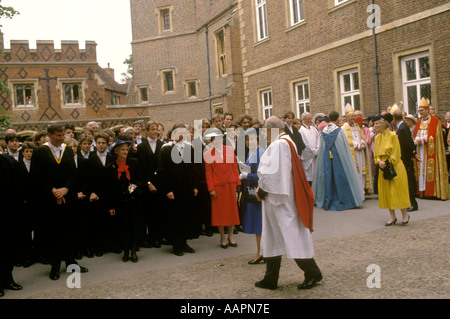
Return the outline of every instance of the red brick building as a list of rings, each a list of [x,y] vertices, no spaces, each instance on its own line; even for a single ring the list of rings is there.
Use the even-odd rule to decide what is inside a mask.
[[[3,49],[0,58],[0,77],[8,88],[10,92],[9,96],[5,94],[0,95],[0,104],[5,110],[5,115],[12,115],[13,128],[19,131],[44,129],[51,122],[71,123],[75,126],[83,126],[90,121],[99,121],[102,127],[108,127],[118,124],[130,124],[142,115],[143,108],[116,109],[118,105],[126,105],[127,84],[119,84],[114,79],[114,70],[109,67],[103,68],[98,65],[96,58],[96,42],[86,40],[85,49],[80,49],[77,41],[61,41],[61,49],[55,49],[53,41],[37,41],[35,49],[30,49],[28,41],[11,40],[10,49]]]
[[[440,116],[450,109],[450,65],[449,61],[450,41],[450,3],[446,0],[415,1],[323,0],[308,1],[300,0],[222,0],[144,1],[130,0],[133,31],[134,76],[128,101],[129,105],[140,105],[148,107],[148,115],[166,121],[176,122],[209,117],[209,113],[231,111],[236,115],[247,113],[261,120],[272,114],[279,115],[292,110],[298,117],[307,110],[311,113],[337,111],[342,114],[345,104],[349,103],[367,115],[376,114],[397,102],[408,113],[415,114],[418,102],[422,96],[428,97]]]

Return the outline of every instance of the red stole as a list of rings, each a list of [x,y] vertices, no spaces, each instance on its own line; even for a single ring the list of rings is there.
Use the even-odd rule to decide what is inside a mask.
[[[292,163],[292,167],[294,180],[294,184],[296,205],[302,221],[305,227],[309,228],[310,232],[313,232],[313,219],[314,199],[314,195],[306,177],[300,158],[297,153],[293,144],[289,140],[285,139],[288,143],[290,148]]]
[[[439,121],[436,117],[430,115],[429,118],[427,132],[427,144],[424,149],[426,153],[427,157],[427,161],[425,164],[426,177],[425,182],[425,186],[424,197],[435,197],[434,190],[435,190],[436,174],[438,174],[436,159],[437,148],[436,139],[437,129],[437,125]],[[414,136],[413,139],[415,139],[422,123],[422,119],[418,119],[414,132]],[[419,165],[423,164],[417,161],[417,174],[419,171]],[[418,190],[417,186],[417,191],[419,196],[422,197]],[[418,180],[416,183],[418,184]]]

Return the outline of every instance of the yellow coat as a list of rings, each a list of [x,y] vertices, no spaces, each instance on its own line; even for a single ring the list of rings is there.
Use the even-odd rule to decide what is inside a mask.
[[[378,134],[375,138],[375,146],[374,159],[376,165],[380,160],[383,161],[390,159],[398,175],[391,180],[385,180],[383,177],[383,171],[379,168],[378,181],[379,208],[396,209],[404,209],[411,206],[409,196],[409,192],[407,174],[403,163],[401,159],[401,150],[399,141],[397,135],[388,129],[387,129],[382,133]]]

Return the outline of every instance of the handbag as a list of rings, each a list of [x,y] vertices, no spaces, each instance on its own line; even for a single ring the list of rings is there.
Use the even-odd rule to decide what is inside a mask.
[[[397,176],[397,174],[395,170],[393,165],[389,159],[384,163],[386,163],[386,167],[383,170],[383,175],[384,179],[389,180],[390,180]]]
[[[257,203],[259,202],[255,194],[256,188],[252,187],[245,187],[245,196],[244,201],[247,203]]]

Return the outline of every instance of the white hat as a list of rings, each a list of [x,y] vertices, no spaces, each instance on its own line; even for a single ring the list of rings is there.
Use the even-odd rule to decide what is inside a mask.
[[[222,136],[224,135],[222,131],[220,129],[216,128],[210,128],[206,130],[204,135],[204,139],[210,139],[212,137],[217,137]]]
[[[417,120],[413,115],[409,114],[406,116],[404,117],[407,118],[411,120],[415,123],[417,122]]]

